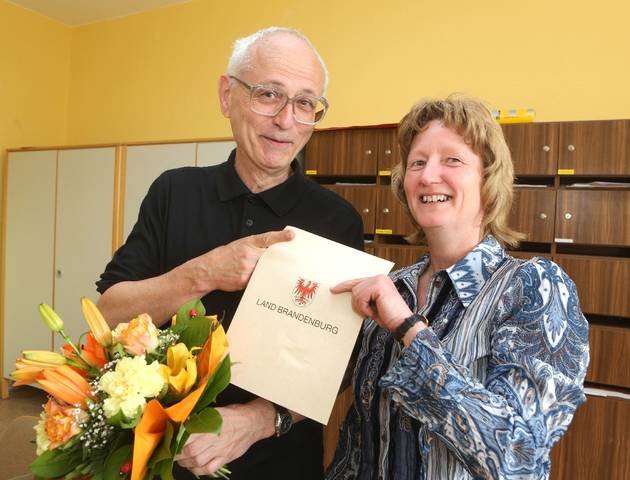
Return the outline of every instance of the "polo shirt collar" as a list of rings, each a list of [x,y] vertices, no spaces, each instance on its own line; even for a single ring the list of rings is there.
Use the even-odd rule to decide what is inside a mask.
[[[254,195],[260,198],[277,216],[282,216],[289,212],[298,202],[303,191],[306,180],[301,171],[297,160],[293,160],[291,164],[292,174],[282,183],[270,189],[264,191],[257,194],[253,194],[243,182],[236,171],[235,166],[236,148],[231,153],[227,161],[221,167],[219,171],[218,193],[220,201],[228,201],[243,195]]]

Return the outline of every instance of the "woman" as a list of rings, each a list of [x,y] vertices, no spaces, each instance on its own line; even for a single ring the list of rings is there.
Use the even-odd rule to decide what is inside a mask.
[[[549,478],[551,448],[565,432],[578,405],[584,402],[583,382],[588,362],[588,330],[572,280],[554,263],[541,257],[525,261],[508,256],[503,247],[516,245],[520,235],[505,223],[511,207],[513,171],[510,155],[501,130],[488,109],[475,100],[451,96],[444,101],[421,101],[402,120],[398,130],[402,161],[392,179],[392,187],[418,230],[411,240],[427,243],[430,252],[415,264],[390,275],[347,281],[331,289],[334,293],[351,292],[353,308],[366,317],[361,348],[354,373],[354,402],[343,425],[335,458],[327,472],[327,479],[388,479]]]

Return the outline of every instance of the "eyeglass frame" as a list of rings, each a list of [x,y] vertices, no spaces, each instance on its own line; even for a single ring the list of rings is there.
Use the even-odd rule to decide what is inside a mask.
[[[304,125],[313,126],[319,123],[324,117],[329,107],[329,105],[325,97],[321,96],[315,96],[300,94],[290,97],[285,94],[286,98],[285,102],[277,112],[273,114],[260,112],[253,109],[252,104],[253,93],[255,89],[262,87],[272,89],[272,86],[264,84],[250,84],[233,75],[228,75],[228,78],[234,80],[244,87],[249,90],[250,96],[249,106],[251,111],[259,115],[270,117],[276,117],[290,102],[292,106],[292,114],[295,121],[300,124]],[[307,97],[315,99],[322,103],[324,107],[321,117],[316,122],[307,122],[297,119],[295,112],[295,100],[303,97]]]

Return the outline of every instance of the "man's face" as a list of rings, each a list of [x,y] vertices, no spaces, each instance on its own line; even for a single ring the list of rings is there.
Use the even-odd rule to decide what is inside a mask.
[[[247,88],[235,82],[230,83],[227,77],[223,76],[220,81],[219,90],[222,112],[230,121],[237,147],[237,167],[239,171],[246,169],[249,175],[260,176],[276,176],[286,174],[292,161],[309,139],[314,127],[296,122],[293,116],[293,105],[290,103],[274,117],[265,116],[252,112],[249,105],[250,93]],[[323,95],[324,73],[314,53],[301,39],[289,34],[278,34],[260,42],[253,48],[254,52],[250,68],[241,72],[237,77],[251,85],[262,84],[272,86],[284,92],[291,98],[298,94]]]

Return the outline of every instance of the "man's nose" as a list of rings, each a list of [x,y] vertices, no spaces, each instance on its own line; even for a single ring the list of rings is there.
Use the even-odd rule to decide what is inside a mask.
[[[295,122],[293,114],[293,106],[292,102],[288,102],[273,118],[274,123],[283,129],[287,129],[291,127]]]

